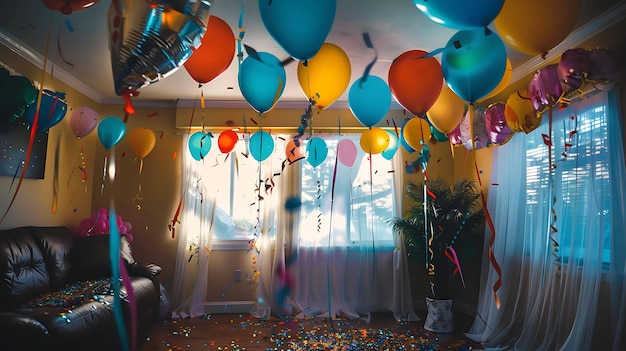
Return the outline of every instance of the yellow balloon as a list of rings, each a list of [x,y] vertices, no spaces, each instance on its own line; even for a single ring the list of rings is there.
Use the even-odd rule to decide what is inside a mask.
[[[388,133],[382,128],[375,127],[364,131],[361,136],[360,141],[360,145],[363,151],[370,154],[377,154],[381,153],[386,150],[390,142],[390,138]]]
[[[422,146],[422,140],[424,143],[431,139],[430,125],[429,127],[428,121],[418,117],[412,117],[404,126],[403,133],[403,137],[406,143],[414,149],[417,150],[421,150]]]
[[[541,116],[536,113],[534,109],[527,90],[520,90],[522,91],[512,93],[507,100],[504,114],[508,126],[515,132],[520,132],[529,133],[537,128],[541,122]]]
[[[454,130],[461,121],[465,112],[465,101],[459,97],[446,85],[442,90],[436,101],[427,112],[428,119],[436,129],[442,133],[447,134]]]
[[[351,67],[349,59],[345,52],[341,48],[334,44],[330,43],[324,43],[318,52],[310,59],[305,63],[300,61],[297,68],[298,80],[302,89],[307,98],[315,101],[315,106],[320,110],[326,108],[341,96],[347,87],[351,76]]]
[[[156,137],[153,131],[149,129],[142,127],[136,127],[129,135],[129,145],[131,149],[136,156],[140,158],[144,158],[151,152],[154,147],[156,143]]]
[[[492,90],[488,95],[481,99],[481,101],[483,101],[495,96],[502,92],[508,85],[512,76],[512,71],[513,71],[511,62],[510,61],[507,56],[506,66],[504,74],[500,82],[497,87]]]
[[[506,0],[500,12],[494,20],[495,27],[502,40],[518,51],[531,55],[540,55],[544,56],[570,34],[579,16],[580,0]]]

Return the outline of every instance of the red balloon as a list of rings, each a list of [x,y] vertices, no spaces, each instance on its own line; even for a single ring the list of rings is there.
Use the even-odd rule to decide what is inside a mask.
[[[222,153],[230,153],[234,148],[238,140],[238,135],[234,131],[230,130],[226,130],[221,133],[218,138],[218,147]]]
[[[99,0],[42,0],[42,1],[46,7],[52,10],[58,11],[66,15],[70,14],[74,11],[79,11],[90,7],[99,2]]]
[[[187,61],[185,61],[184,66],[193,79],[199,83],[204,84],[213,80],[226,70],[230,65],[234,57],[235,51],[235,40],[233,32],[229,25],[224,20],[212,14],[209,18],[207,29],[201,41],[201,46],[194,51]]]
[[[424,116],[437,99],[442,89],[443,83],[443,75],[441,66],[438,60],[433,57],[424,58],[427,52],[420,50],[410,50],[397,57],[391,64],[388,75],[388,83],[392,93],[395,98],[402,107],[417,116]]]

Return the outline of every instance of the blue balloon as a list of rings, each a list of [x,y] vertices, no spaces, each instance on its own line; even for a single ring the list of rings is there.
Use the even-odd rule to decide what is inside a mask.
[[[444,49],[442,56],[442,71],[447,84],[454,93],[471,104],[490,93],[499,84],[506,70],[506,50],[503,42],[497,34],[488,29],[484,28],[470,31],[460,31],[451,37]]]
[[[284,0],[278,1],[258,0],[261,18],[267,30],[274,39],[289,55],[298,60],[304,61],[313,57],[319,50],[326,39],[334,21],[336,9],[336,0],[318,0],[314,1],[300,0]]]
[[[307,159],[311,166],[316,167],[322,163],[326,159],[328,152],[327,144],[322,138],[314,137],[308,140],[307,147]]]
[[[114,146],[121,141],[124,136],[126,132],[126,126],[123,121],[116,117],[112,116],[108,116],[103,119],[99,122],[98,127],[97,133],[100,140],[105,149],[108,149]]]
[[[269,111],[275,104],[283,93],[286,82],[286,74],[280,60],[270,53],[260,52],[255,56],[249,56],[243,60],[239,70],[238,79],[239,86],[242,93],[247,102],[257,111],[261,113]]]
[[[363,126],[370,127],[374,126],[382,120],[389,110],[391,103],[391,92],[387,83],[381,77],[369,75],[366,77],[361,77],[354,81],[349,91],[348,102],[350,109],[355,117]]]
[[[398,137],[394,131],[389,130],[385,130],[389,135],[389,144],[387,148],[381,154],[385,159],[390,160],[391,160],[397,151],[399,147],[400,143]]]
[[[449,0],[443,1],[413,0],[415,6],[434,22],[450,28],[461,30],[469,30],[487,27],[495,18],[499,13],[504,3],[504,0]]]
[[[257,131],[251,135],[249,142],[250,153],[254,159],[260,162],[268,158],[272,153],[274,149],[274,141],[271,135],[264,131]]]
[[[198,161],[204,159],[209,152],[211,148],[212,144],[211,136],[209,134],[199,131],[190,136],[188,141],[188,145],[190,153],[193,158]]]
[[[59,123],[64,117],[67,111],[67,105],[65,101],[65,93],[52,91],[43,89],[44,90],[41,96],[41,101],[39,109],[39,114],[37,124],[37,132],[45,131]],[[36,103],[32,103],[27,109],[25,113],[28,124],[33,127],[34,118],[37,108]]]

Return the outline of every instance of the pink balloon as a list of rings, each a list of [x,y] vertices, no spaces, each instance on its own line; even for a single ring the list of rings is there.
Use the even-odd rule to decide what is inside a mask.
[[[534,109],[540,112],[554,105],[563,92],[563,88],[558,73],[558,64],[553,64],[547,66],[544,68],[537,71],[534,75],[529,84],[528,89]]]
[[[123,223],[127,230],[127,232],[131,230],[132,228],[132,226],[130,222],[125,221],[124,223]]]
[[[357,148],[353,141],[349,139],[343,139],[338,143],[337,148],[338,158],[341,163],[348,167],[352,167],[356,159],[357,153]]]
[[[86,136],[92,132],[96,127],[98,123],[98,116],[96,112],[88,107],[85,106],[73,109],[70,115],[70,126],[73,132],[77,137],[81,138]]]
[[[502,145],[509,141],[513,134],[513,133],[506,120],[504,113],[507,104],[499,102],[491,105],[486,109],[484,117],[485,127],[487,131],[489,139],[494,145]]]

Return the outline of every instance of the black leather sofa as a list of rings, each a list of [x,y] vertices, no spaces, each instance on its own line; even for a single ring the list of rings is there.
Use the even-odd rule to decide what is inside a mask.
[[[75,239],[67,227],[57,226],[53,227],[22,227],[0,231],[0,350],[122,350],[113,310],[114,297],[111,282],[111,270],[108,234]],[[162,269],[156,265],[141,265],[134,260],[129,241],[122,235],[120,252],[130,277],[135,299],[138,341],[158,318],[160,301],[160,285],[157,278]],[[120,294],[128,341],[133,340],[128,295],[122,284]]]

